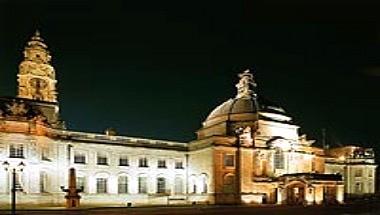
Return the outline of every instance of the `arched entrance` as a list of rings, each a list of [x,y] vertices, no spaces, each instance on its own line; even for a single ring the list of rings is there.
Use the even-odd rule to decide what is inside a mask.
[[[305,200],[305,196],[306,186],[305,182],[301,181],[293,181],[286,186],[286,190],[287,200],[286,199],[287,204],[294,205],[296,205],[303,204]]]

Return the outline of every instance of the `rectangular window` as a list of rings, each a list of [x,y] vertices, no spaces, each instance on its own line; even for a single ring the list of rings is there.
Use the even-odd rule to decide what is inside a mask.
[[[316,172],[316,163],[315,159],[312,159],[311,162],[311,170],[312,172]]]
[[[9,157],[12,158],[24,158],[24,148],[22,144],[11,144],[9,148]]]
[[[40,172],[40,192],[43,193],[47,192],[47,183],[48,185],[47,178],[47,173],[45,172]]]
[[[283,151],[281,149],[277,149],[274,154],[274,168],[277,169],[284,169],[284,163],[285,159]]]
[[[139,167],[148,167],[148,162],[147,158],[140,158],[139,161]]]
[[[138,180],[138,193],[142,193],[143,194],[147,193],[147,178],[145,177],[139,177]]]
[[[82,177],[80,176],[76,178],[76,185],[77,189],[79,189],[83,188],[83,191],[81,192],[86,192],[86,191],[85,187],[86,189],[85,182],[86,184],[85,177]]]
[[[86,157],[84,153],[76,152],[75,151],[74,158],[74,163],[81,164],[85,164],[86,162]]]
[[[108,157],[104,154],[98,154],[97,157],[97,164],[100,165],[108,165],[107,158]]]
[[[97,193],[107,193],[107,179],[105,178],[97,178],[96,181],[96,187]]]
[[[124,156],[121,156],[119,159],[119,166],[129,166],[129,162],[128,157]]]
[[[373,183],[372,182],[368,182],[368,187],[367,192],[369,193],[373,193],[374,188],[373,187]]]
[[[372,169],[368,169],[368,177],[373,177],[373,173]]]
[[[234,162],[235,164],[234,159],[234,155],[229,154],[225,154],[224,157],[224,166],[227,167],[234,167]]]
[[[50,158],[50,152],[48,147],[43,147],[41,150],[41,159],[46,161],[50,161],[49,156]]]
[[[361,193],[362,191],[362,183],[358,182],[356,182],[355,185],[355,193]]]
[[[22,191],[23,187],[21,186],[23,186],[23,182],[22,178],[23,178],[22,172],[16,172],[16,178],[15,182],[16,190]]]
[[[175,161],[175,169],[183,169],[183,162],[181,161]]]
[[[355,172],[355,177],[362,177],[362,169],[357,169]]]
[[[162,159],[158,160],[157,166],[159,167],[157,168],[166,168],[166,161],[164,160],[160,160]]]

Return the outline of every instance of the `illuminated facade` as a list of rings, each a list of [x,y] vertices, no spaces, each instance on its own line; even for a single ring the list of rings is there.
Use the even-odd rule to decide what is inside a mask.
[[[252,74],[246,71],[239,75],[240,79],[237,85],[237,95],[214,109],[197,132],[197,139],[188,143],[119,136],[110,130],[103,134],[79,132],[66,129],[59,115],[59,107],[57,100],[55,69],[50,65],[51,57],[43,40],[37,32],[28,43],[24,52],[24,59],[20,64],[18,78],[18,94],[16,98],[0,97],[0,161],[16,164],[22,161],[26,164],[24,171],[17,173],[17,186],[22,189],[18,196],[18,202],[22,204],[64,204],[64,194],[59,187],[67,185],[67,170],[72,167],[76,169],[77,185],[84,188],[81,203],[86,204],[107,205],[178,204],[204,203],[219,204],[262,203],[285,204],[320,204],[324,202],[342,203],[345,195],[353,197],[374,193],[376,169],[373,150],[352,146],[326,150],[313,146],[313,141],[307,139],[305,135],[298,135],[298,126],[292,123],[292,119],[283,109],[258,95]],[[10,189],[10,174],[0,168],[0,202],[8,202]]]

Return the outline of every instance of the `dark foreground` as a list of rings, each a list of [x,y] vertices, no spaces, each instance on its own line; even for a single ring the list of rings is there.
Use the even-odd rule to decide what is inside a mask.
[[[371,203],[337,206],[310,206],[306,207],[298,206],[197,206],[175,207],[153,207],[119,208],[99,208],[89,209],[67,210],[54,210],[50,209],[42,210],[23,210],[17,211],[17,214],[52,214],[83,215],[92,214],[108,214],[143,215],[147,214],[152,215],[201,215],[218,215],[222,214],[233,215],[268,215],[272,214],[279,215],[332,215],[376,215],[380,214],[380,202],[373,202]],[[0,214],[9,214],[9,211],[1,210]]]

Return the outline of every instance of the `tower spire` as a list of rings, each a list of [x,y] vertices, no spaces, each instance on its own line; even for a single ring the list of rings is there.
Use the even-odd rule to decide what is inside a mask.
[[[254,80],[253,74],[248,70],[245,70],[245,71],[239,74],[238,77],[240,78],[239,82],[235,85],[237,89],[237,93],[236,98],[248,98],[246,99],[252,98],[256,98],[257,94],[255,93],[255,89],[257,85],[255,81]]]
[[[37,29],[36,28],[35,35],[33,36],[39,37],[40,35],[40,31]]]
[[[45,43],[38,30],[36,30],[34,34],[29,41],[28,41],[23,53],[24,55],[24,60],[20,63],[19,67],[18,80],[18,97],[50,102],[57,102],[56,95],[56,84],[55,71],[51,63],[51,57],[48,47]]]

